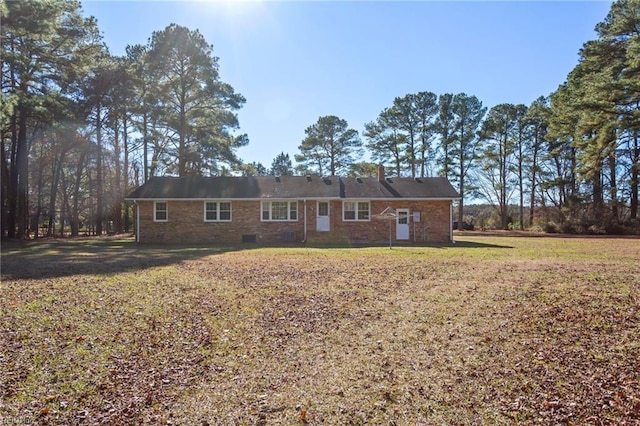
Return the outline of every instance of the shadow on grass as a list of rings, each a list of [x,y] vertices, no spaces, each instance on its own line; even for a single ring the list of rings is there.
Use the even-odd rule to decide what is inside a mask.
[[[139,245],[132,238],[120,239],[93,239],[51,240],[27,242],[2,242],[1,279],[6,280],[55,278],[87,274],[104,275],[128,271],[143,270],[154,267],[171,265],[186,260],[237,251],[246,251],[259,248],[272,247],[336,249],[369,248],[389,248],[382,244],[334,244],[302,245],[298,244],[286,245],[264,245],[248,244],[229,246],[191,245]],[[414,244],[394,244],[392,248],[396,249],[409,248],[513,248],[509,246],[465,241],[458,241],[454,244],[448,243]]]
[[[496,248],[513,249],[514,246],[484,243],[468,241],[462,241],[456,240],[455,244],[449,244],[448,247],[469,248]]]
[[[248,249],[256,246],[245,247],[241,245],[232,247],[216,246],[152,245],[139,245],[132,239],[75,239],[71,240],[53,240],[26,242],[2,242],[2,261],[0,267],[2,280],[53,278],[89,274],[105,275],[127,271],[143,270],[149,268],[174,264],[187,260],[223,253]]]
[[[301,246],[302,247],[325,249],[356,249],[373,248],[384,249],[423,248],[451,249],[460,248],[492,248],[511,249],[515,247],[511,246],[467,241],[457,241],[454,243],[410,243],[394,242],[390,247],[388,244],[378,243],[337,243],[315,244],[309,244]]]

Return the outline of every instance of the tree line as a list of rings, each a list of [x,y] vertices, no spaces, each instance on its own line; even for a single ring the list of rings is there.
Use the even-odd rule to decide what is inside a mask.
[[[219,77],[218,58],[213,55],[213,49],[199,32],[174,24],[152,34],[147,44],[128,46],[123,57],[111,55],[101,40],[95,18],[83,18],[80,2],[73,0],[1,1],[2,25],[2,117],[1,125],[2,209],[3,237],[21,238],[42,233],[53,236],[58,218],[62,234],[67,223],[73,236],[78,234],[81,227],[94,234],[128,231],[132,222],[131,208],[124,201],[125,194],[152,176],[166,174],[218,174],[235,168],[242,163],[235,151],[249,142],[247,136],[234,134],[239,127],[236,112],[246,100]]]
[[[241,134],[236,113],[246,100],[218,76],[219,60],[200,32],[173,24],[152,34],[147,44],[128,46],[124,56],[112,56],[101,40],[95,18],[83,16],[78,0],[0,2],[2,22],[1,169],[2,237],[19,238],[87,233],[98,235],[132,230],[133,212],[124,195],[154,175],[278,175],[295,174],[376,176],[378,163],[387,166],[389,176],[447,176],[462,196],[457,211],[460,226],[463,221],[465,200],[481,200],[494,206],[498,228],[539,226],[565,232],[638,231],[638,173],[640,166],[640,58],[640,0],[615,1],[605,20],[596,27],[598,38],[584,44],[578,64],[554,93],[539,98],[530,105],[500,104],[487,109],[477,97],[463,93],[437,95],[428,91],[399,96],[359,133],[340,117],[324,115],[306,129],[293,165],[289,153],[279,153],[268,168],[258,162],[244,163],[237,155],[237,149],[250,143],[247,134]],[[371,161],[360,161],[366,153]]]

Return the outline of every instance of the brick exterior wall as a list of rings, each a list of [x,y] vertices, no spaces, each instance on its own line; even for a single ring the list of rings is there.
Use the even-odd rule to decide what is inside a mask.
[[[275,222],[261,221],[261,203],[257,201],[232,201],[232,222],[204,222],[204,201],[186,201],[168,200],[167,204],[168,208],[168,220],[164,222],[154,222],[154,201],[138,201],[139,215],[139,243],[155,243],[238,244],[243,242],[243,236],[254,237],[257,244],[281,244],[293,242],[301,242],[304,238],[305,210],[303,201],[298,201],[298,220],[289,222]],[[395,209],[409,209],[409,240],[400,241],[396,239],[396,220],[384,220],[373,217],[368,221],[347,222],[342,220],[342,208],[343,200],[330,200],[330,232],[318,232],[316,228],[317,200],[307,200],[306,206],[307,242],[312,243],[342,243],[346,244],[369,243],[388,243],[390,225],[392,240],[396,243],[448,242],[450,238],[450,211],[451,201],[406,200],[370,201],[370,211],[372,216],[380,213],[389,206]],[[420,212],[420,222],[413,222],[413,212]]]

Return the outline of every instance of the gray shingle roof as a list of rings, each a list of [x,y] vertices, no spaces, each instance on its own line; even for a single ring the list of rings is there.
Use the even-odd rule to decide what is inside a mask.
[[[455,190],[446,178],[436,177],[428,178],[390,178],[380,181],[376,178],[341,178],[344,188],[343,197],[348,198],[454,198],[459,198],[459,194]]]
[[[239,199],[336,198],[437,198],[453,199],[459,198],[458,193],[445,178],[390,178],[380,181],[376,178],[355,178],[287,176],[277,177],[204,177],[191,176],[187,177],[154,177],[132,192],[126,199]]]

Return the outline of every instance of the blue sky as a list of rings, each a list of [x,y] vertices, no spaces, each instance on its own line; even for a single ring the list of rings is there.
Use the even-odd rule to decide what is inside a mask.
[[[258,161],[269,168],[276,154],[284,152],[293,157],[305,135],[304,130],[324,115],[337,115],[361,133],[366,122],[373,121],[384,108],[391,106],[394,97],[428,90],[436,94],[464,92],[476,96],[489,108],[500,103],[530,103],[539,96],[553,92],[577,63],[579,51],[584,42],[597,38],[593,27],[606,18],[611,1],[548,1],[446,2],[424,1],[391,2],[379,1],[166,1],[111,1],[83,0],[84,15],[95,17],[112,54],[123,55],[128,44],[145,44],[153,32],[175,23],[200,31],[219,57],[220,77],[248,100],[238,114],[242,133],[248,133],[250,144],[238,152],[245,162]]]

